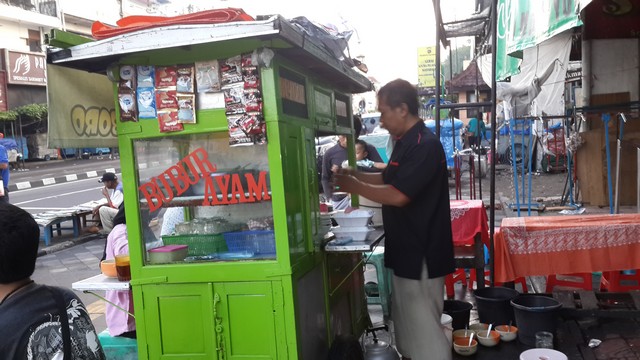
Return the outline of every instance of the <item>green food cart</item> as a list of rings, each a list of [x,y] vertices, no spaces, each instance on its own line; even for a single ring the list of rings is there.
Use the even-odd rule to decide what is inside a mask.
[[[131,259],[132,285],[140,359],[325,359],[337,334],[360,335],[370,323],[364,292],[362,251],[369,251],[384,234],[376,230],[354,247],[334,247],[334,252],[324,250],[330,236],[326,215],[320,212],[316,146],[318,136],[346,134],[353,145],[351,94],[373,90],[369,80],[332,55],[320,41],[278,15],[261,20],[211,24],[181,24],[139,29],[97,41],[85,42],[63,32],[52,32],[48,43],[60,47],[49,52],[48,64],[103,74],[112,79]]]

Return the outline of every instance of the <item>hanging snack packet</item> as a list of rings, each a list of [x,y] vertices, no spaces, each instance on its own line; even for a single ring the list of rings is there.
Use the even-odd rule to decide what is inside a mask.
[[[176,88],[177,92],[182,93],[194,93],[194,67],[191,65],[180,65],[176,68],[177,73],[177,77]]]
[[[118,101],[120,113],[120,120],[124,122],[125,121],[137,121],[136,104],[135,93],[132,91],[127,91],[121,88],[118,93]]]
[[[180,94],[177,96],[178,104],[178,121],[182,123],[196,123],[195,110],[194,112],[195,106],[195,95],[186,95]]]
[[[160,66],[155,68],[155,88],[175,88],[177,83],[177,70],[175,66]]]
[[[157,110],[176,109],[178,108],[177,94],[176,90],[170,90],[160,89],[155,92]]]
[[[195,63],[196,73],[196,84],[198,93],[205,93],[216,92],[220,91],[219,64],[217,60],[212,60],[214,61],[198,62]]]
[[[246,113],[262,113],[262,100],[260,91],[256,89],[249,89],[245,90],[244,89],[242,102]]]
[[[258,68],[254,67],[250,68],[243,68],[243,74],[244,88],[247,89],[258,89],[260,85]]]
[[[120,74],[120,80],[135,80],[135,67],[130,65],[124,65],[120,67],[119,76]]]
[[[137,87],[153,87],[155,78],[154,75],[154,66],[143,65],[145,66],[137,66],[136,71],[137,69]]]
[[[222,88],[224,88],[243,81],[241,69],[241,57],[242,56],[238,55],[221,61],[220,68],[221,78],[221,82]]]
[[[253,67],[257,67],[258,65],[258,57],[257,50],[254,50],[254,51],[250,53],[246,53],[241,55],[242,58],[241,63],[242,68]]]
[[[244,92],[242,84],[238,83],[228,87],[223,90],[224,95],[225,99],[225,110],[226,114],[240,114],[245,112],[244,107],[242,103]]]
[[[137,92],[137,100],[139,119],[148,119],[156,117],[156,111],[154,91],[154,87],[138,87]]]
[[[175,111],[168,111],[164,110],[162,111],[158,111],[158,120],[160,132],[167,132],[182,131],[184,128],[182,124],[178,120],[178,113]]]

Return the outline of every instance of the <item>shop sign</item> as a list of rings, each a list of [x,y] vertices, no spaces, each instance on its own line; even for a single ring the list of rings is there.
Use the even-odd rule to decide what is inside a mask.
[[[567,70],[565,77],[565,81],[578,81],[582,79],[582,70],[580,67],[579,69],[569,70]]]
[[[163,204],[170,202],[174,197],[182,195],[192,186],[204,179],[205,183],[204,199],[202,206],[226,205],[242,203],[249,203],[270,200],[267,184],[267,171],[259,171],[256,178],[254,173],[243,173],[245,186],[239,173],[231,173],[215,174],[218,167],[209,160],[207,152],[202,148],[198,148],[174,165],[170,167],[159,176],[153,177],[150,181],[139,186],[139,190],[145,198],[151,212],[160,209]]]
[[[0,111],[7,111],[8,109],[8,105],[6,79],[6,72],[2,70],[0,70]]]
[[[7,77],[7,84],[13,84],[46,86],[47,81],[45,64],[46,62],[44,55],[25,53],[7,50],[5,48],[5,53]]]
[[[435,87],[436,56],[436,46],[431,46],[429,47],[424,47],[418,48],[418,77],[419,87]]]

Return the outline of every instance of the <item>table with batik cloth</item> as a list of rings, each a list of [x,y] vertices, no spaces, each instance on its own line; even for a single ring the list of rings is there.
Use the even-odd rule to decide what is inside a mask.
[[[488,245],[489,241],[488,222],[486,211],[482,200],[451,200],[450,203],[454,246],[474,245],[474,235],[481,234],[483,243]]]
[[[502,220],[500,231],[495,237],[495,280],[499,282],[511,281],[521,276],[563,274],[619,270],[640,268],[640,214],[618,214],[614,215],[588,215],[506,218]]]

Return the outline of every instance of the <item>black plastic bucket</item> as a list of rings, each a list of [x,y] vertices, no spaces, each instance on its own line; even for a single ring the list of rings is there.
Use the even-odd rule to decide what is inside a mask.
[[[513,308],[510,303],[512,299],[516,298],[520,294],[514,289],[503,287],[486,287],[474,291],[474,295],[476,299],[476,303],[480,322],[494,325],[495,326],[500,325],[517,324],[516,320],[514,316]]]
[[[518,326],[518,339],[524,344],[531,346],[535,346],[535,334],[539,331],[547,331],[555,334],[557,323],[556,312],[562,305],[556,300],[549,297],[538,295],[526,295],[519,296],[510,302],[513,307],[515,312],[515,316]]]
[[[445,300],[443,312],[451,316],[453,320],[452,325],[453,330],[463,329],[469,324],[470,316],[470,312],[473,306],[471,303],[465,301],[453,300]]]

